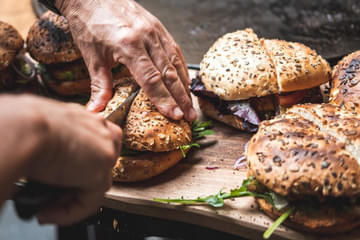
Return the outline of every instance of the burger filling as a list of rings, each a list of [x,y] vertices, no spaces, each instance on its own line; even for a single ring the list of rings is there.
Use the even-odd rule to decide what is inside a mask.
[[[59,63],[55,64],[47,65],[46,69],[49,75],[50,75],[50,79],[54,80],[58,82],[75,81],[80,79],[84,79],[88,78],[89,80],[89,74],[85,64],[83,60],[82,59],[71,62],[65,63]]]
[[[321,103],[323,100],[319,87],[281,94],[275,94],[262,97],[254,97],[246,100],[228,101],[221,100],[215,93],[207,90],[199,77],[192,80],[191,91],[198,97],[204,98],[210,102],[219,112],[221,114],[225,115],[230,114],[242,119],[244,123],[243,126],[248,132],[256,132],[261,121],[270,119],[281,112],[284,109],[298,103]]]

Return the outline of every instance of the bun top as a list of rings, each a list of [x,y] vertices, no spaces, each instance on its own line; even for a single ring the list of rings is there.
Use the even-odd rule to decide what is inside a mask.
[[[333,74],[332,86],[330,94],[330,103],[337,105],[343,105],[347,108],[352,110],[356,110],[360,109],[360,101],[359,97],[360,91],[360,51],[357,51],[345,57],[334,67]]]
[[[81,54],[74,42],[71,34],[68,22],[65,17],[56,14],[50,11],[47,11],[32,25],[29,31],[27,39],[27,47],[32,57],[38,61],[47,64],[51,64],[65,62],[69,62],[82,58]]]
[[[124,129],[124,140],[126,147],[133,150],[159,152],[171,151],[179,148],[179,146],[191,144],[192,139],[192,134],[190,125],[187,121],[183,120],[176,121],[170,120],[158,112],[154,105],[150,101],[141,89],[138,96],[135,98],[129,111]]]
[[[0,21],[0,70],[2,70],[9,66],[13,61],[16,55],[23,47],[24,46],[24,42],[22,37],[18,31],[12,26],[4,22]]]
[[[304,195],[314,195],[320,198],[330,196],[335,197],[346,196],[350,197],[360,194],[360,116],[355,112],[350,111],[328,104],[310,104],[291,107],[285,114],[278,116],[272,120],[261,122],[258,133],[250,139],[246,153],[248,161],[248,173],[254,176],[262,184],[283,196]]]
[[[200,77],[207,90],[213,92],[224,100],[240,100],[247,99],[251,97],[260,97],[272,94],[307,89],[317,86],[330,80],[331,70],[329,64],[314,51],[300,43],[295,43],[278,40],[271,40],[259,39],[252,29],[246,29],[224,35],[215,42],[204,56],[200,66]]]
[[[251,97],[268,95],[279,92],[276,76],[275,66],[267,54],[256,34],[250,29],[246,29],[224,35],[215,42],[204,56],[200,64],[200,70],[199,75],[207,90],[213,92],[222,99],[227,100],[234,100],[247,99]]]
[[[320,85],[330,80],[331,74],[331,69],[328,63],[312,49],[300,43],[283,41],[284,40],[264,40],[264,46],[275,65],[276,69],[279,92],[288,92],[312,88]]]

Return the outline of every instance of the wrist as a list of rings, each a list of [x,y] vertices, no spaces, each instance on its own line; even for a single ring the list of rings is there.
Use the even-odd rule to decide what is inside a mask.
[[[0,110],[1,114],[0,123],[0,131],[3,142],[0,146],[0,180],[2,188],[0,195],[0,203],[8,197],[12,191],[13,183],[21,177],[26,176],[33,165],[34,159],[40,154],[41,150],[40,150],[46,141],[45,136],[42,132],[47,129],[44,121],[36,115],[35,110],[37,106],[34,106],[25,101],[32,100],[28,97],[23,97],[11,95],[2,95],[0,98]]]
[[[0,157],[0,161],[9,161],[8,164],[11,164],[17,174],[26,175],[27,171],[33,164],[33,162],[39,154],[45,143],[48,130],[48,126],[45,117],[39,114],[38,107],[36,103],[37,98],[30,96],[15,96],[10,95],[6,96],[0,97],[0,105],[1,103],[0,111],[2,114],[0,125],[2,136],[7,139],[6,148],[4,148]]]

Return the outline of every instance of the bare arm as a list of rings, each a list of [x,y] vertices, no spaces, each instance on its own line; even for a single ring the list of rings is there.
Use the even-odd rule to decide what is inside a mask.
[[[111,185],[111,170],[121,149],[121,129],[100,117],[87,111],[78,105],[62,103],[32,96],[19,96],[5,95],[0,97],[0,134],[2,141],[0,145],[0,181],[2,188],[0,199],[1,203],[11,194],[13,182],[23,176],[48,184],[74,188],[75,192],[50,208],[43,211],[38,217],[41,222],[47,222],[59,224],[70,224],[79,220],[96,211],[102,201],[104,193]]]

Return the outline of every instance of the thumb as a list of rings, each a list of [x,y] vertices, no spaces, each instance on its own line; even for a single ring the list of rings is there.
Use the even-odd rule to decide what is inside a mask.
[[[111,72],[109,68],[103,66],[99,67],[94,67],[93,65],[89,65],[88,70],[90,75],[91,81],[91,96],[89,101],[87,105],[87,110],[93,112],[98,112],[103,110],[112,96],[112,91],[113,87],[112,76]]]

